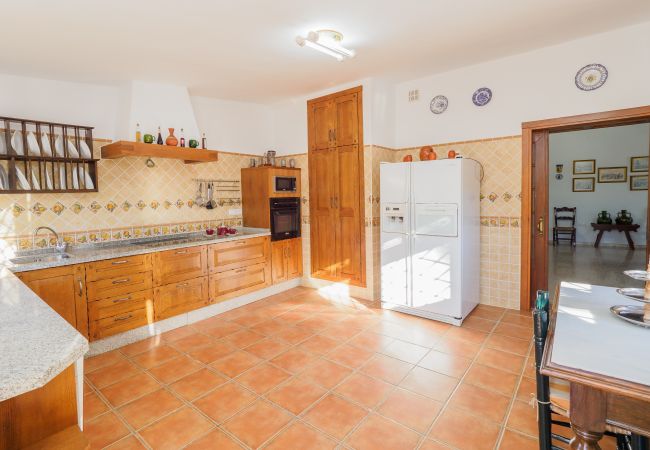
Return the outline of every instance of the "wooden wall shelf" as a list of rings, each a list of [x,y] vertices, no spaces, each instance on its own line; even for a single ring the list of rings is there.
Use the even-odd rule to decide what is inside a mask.
[[[181,147],[126,141],[117,141],[110,144],[103,146],[101,150],[101,155],[103,159],[114,159],[126,157],[151,157],[177,159],[182,160],[187,164],[192,163],[214,162],[218,160],[218,152],[213,150],[199,149],[195,149],[187,147]]]

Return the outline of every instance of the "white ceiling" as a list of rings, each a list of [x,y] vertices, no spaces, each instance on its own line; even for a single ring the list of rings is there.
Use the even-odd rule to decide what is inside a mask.
[[[332,0],[109,0],[4,0],[2,4],[3,21],[0,30],[0,72],[74,81],[112,84],[134,79],[186,85],[193,95],[267,103],[367,77],[382,76],[405,80],[558,43],[583,36],[650,20],[650,1],[646,0]],[[340,63],[327,56],[295,44],[295,36],[318,28],[333,28],[345,34],[344,44],[357,51],[357,58]]]

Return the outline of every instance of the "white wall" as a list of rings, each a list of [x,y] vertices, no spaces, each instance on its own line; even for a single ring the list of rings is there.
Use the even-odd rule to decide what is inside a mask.
[[[433,143],[440,143],[521,134],[521,122],[533,120],[616,109],[650,104],[650,93],[647,77],[650,72],[650,21],[637,26],[625,28],[538,50],[399,84],[396,88],[396,138],[398,147],[410,147]],[[577,89],[574,83],[575,72],[581,67],[594,62],[603,64],[609,69],[609,78],[604,86],[592,92],[584,92]],[[472,93],[483,85],[492,89],[493,100],[483,108],[474,106],[471,99]],[[430,99],[439,94],[446,95],[450,102],[446,112],[436,116],[429,111]],[[409,89],[420,89],[420,101],[408,103]]]
[[[634,156],[648,156],[650,143],[650,125],[645,124],[550,134],[549,146],[549,232],[553,224],[553,207],[577,207],[577,242],[593,244],[596,236],[590,225],[600,211],[607,210],[614,220],[617,212],[624,208],[630,211],[634,220],[642,226],[637,233],[631,233],[636,244],[645,245],[647,202],[648,191],[630,191],[629,176],[648,174],[630,172],[630,158]],[[627,166],[628,170],[628,181],[624,183],[597,183],[597,167]],[[572,160],[596,159],[596,175],[572,175]],[[595,192],[572,193],[572,177],[596,177]],[[602,243],[627,245],[624,234],[616,232],[608,232],[603,235]],[[564,179],[555,180],[555,164],[564,164]]]

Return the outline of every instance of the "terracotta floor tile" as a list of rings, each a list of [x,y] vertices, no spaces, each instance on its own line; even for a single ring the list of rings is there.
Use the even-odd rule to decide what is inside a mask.
[[[286,327],[286,329],[274,335],[274,338],[288,343],[293,345],[298,344],[304,341],[315,334],[310,331],[302,328],[294,327]]]
[[[210,327],[201,329],[203,333],[217,339],[225,338],[225,337],[235,333],[242,330],[243,327],[235,323],[222,321],[221,322]]]
[[[202,347],[209,346],[215,343],[214,339],[206,335],[196,332],[192,332],[194,333],[175,341],[171,344],[175,348],[183,352],[189,353],[198,349]]]
[[[470,369],[465,377],[464,382],[498,392],[505,395],[511,395],[514,391],[518,380],[518,376],[509,372],[475,363]]]
[[[277,356],[271,360],[272,363],[292,373],[297,373],[305,369],[311,362],[316,360],[317,356],[311,353],[306,352],[297,348],[291,348],[291,349],[282,354]]]
[[[305,329],[314,333],[319,332],[326,329],[333,325],[332,321],[325,317],[315,315],[295,324],[296,327]]]
[[[203,437],[195,441],[183,450],[242,450],[241,446],[219,429],[215,429]]]
[[[521,339],[528,340],[532,339],[533,333],[532,327],[525,326],[525,327],[520,326],[502,322],[497,325],[494,331],[495,334],[498,334]]]
[[[482,344],[487,338],[488,334],[484,332],[462,327],[451,327],[445,335],[445,338],[448,338],[461,340],[475,344]]]
[[[89,393],[94,392],[94,390],[86,379],[84,379],[83,387],[83,391],[84,395],[88,394]]]
[[[463,450],[493,450],[500,431],[500,427],[496,424],[487,420],[455,409],[447,408],[436,421],[431,430],[428,437],[445,442],[456,448]]]
[[[249,446],[253,448],[258,448],[287,424],[291,420],[291,416],[278,408],[263,400],[259,400],[245,409],[225,423],[224,428],[232,433]]]
[[[196,334],[196,330],[189,326],[183,326],[161,334],[162,340],[168,343],[177,341],[186,337],[191,336]]]
[[[345,341],[349,339],[358,334],[359,334],[360,330],[349,326],[344,324],[336,324],[319,332],[320,335],[336,340],[341,341]]]
[[[183,402],[167,391],[162,389],[146,395],[132,402],[127,404],[119,409],[120,413],[129,424],[136,430],[141,428],[151,423],[155,420],[183,406]]]
[[[264,334],[257,333],[248,329],[244,329],[237,332],[230,334],[223,339],[227,341],[241,349],[251,345],[265,338]]]
[[[484,319],[477,316],[471,316],[463,321],[462,327],[488,333],[492,331],[497,324],[497,322],[493,320]]]
[[[377,324],[380,319],[374,316],[370,315],[356,315],[351,317],[345,321],[345,325],[360,330],[365,330]]]
[[[268,363],[265,363],[260,365],[256,366],[237,378],[238,382],[259,394],[267,392],[286,380],[291,377],[291,374],[283,370]]]
[[[145,373],[140,373],[102,389],[101,392],[112,405],[116,407],[136,399],[144,395],[157,389],[162,385],[152,377]]]
[[[106,450],[144,450],[145,448],[139,440],[135,436],[131,435],[120,440],[106,448]]]
[[[135,363],[147,369],[154,367],[180,355],[179,351],[167,345],[161,345],[143,353],[136,355],[132,359]]]
[[[381,415],[388,417],[420,433],[425,433],[440,411],[442,407],[442,403],[403,389],[398,388],[392,392],[378,410]]]
[[[358,368],[374,355],[374,352],[362,349],[346,344],[342,344],[326,355],[328,359],[348,367],[354,368]]]
[[[268,399],[297,415],[301,413],[324,395],[327,391],[322,387],[310,381],[300,378],[294,378],[266,395]]]
[[[502,438],[499,448],[499,450],[539,450],[539,444],[537,439],[506,429]]]
[[[227,324],[231,324],[231,322],[227,322],[224,317],[224,314],[220,314],[197,322],[195,322],[188,326],[196,331],[204,333],[208,330],[215,328],[221,325]],[[237,327],[238,330],[241,327]]]
[[[450,401],[449,406],[466,412],[475,414],[499,424],[504,422],[506,413],[510,404],[511,398],[493,391],[485,389],[465,383],[461,383],[458,389],[453,395]]]
[[[397,339],[380,352],[382,353],[412,364],[415,364],[419,361],[428,353],[429,349],[424,347],[398,340]]]
[[[329,338],[319,335],[315,335],[300,344],[299,343],[299,348],[306,351],[316,354],[321,355],[325,354],[329,352],[339,345],[339,342]]]
[[[286,324],[273,320],[267,320],[250,327],[252,331],[268,336],[272,336],[280,332],[284,331],[288,328]]]
[[[164,344],[161,336],[157,335],[125,346],[118,349],[127,356],[132,357],[139,354],[160,346]]]
[[[343,439],[367,414],[366,410],[343,399],[331,394],[318,402],[313,408],[308,411],[304,417],[305,421],[313,425],[323,431],[338,439]]]
[[[212,363],[211,366],[223,374],[232,378],[237,376],[249,369],[262,362],[261,359],[245,351],[239,350],[231,354]]]
[[[289,349],[289,345],[283,342],[276,340],[272,338],[267,338],[245,348],[246,351],[262,359],[270,359]]]
[[[385,355],[375,355],[360,369],[363,373],[383,380],[393,384],[398,384],[407,374],[413,367],[413,365]]]
[[[444,445],[442,444],[429,439],[425,439],[422,443],[418,450],[451,450],[450,446]]]
[[[531,341],[497,334],[491,334],[486,341],[486,348],[493,348],[501,351],[508,352],[523,356],[527,355],[528,351],[530,347]]]
[[[476,305],[478,306],[472,311],[471,316],[475,316],[492,320],[499,320],[505,313],[505,308],[497,307],[489,305],[484,305],[480,305]]]
[[[335,388],[335,391],[345,397],[370,408],[374,407],[386,398],[389,392],[394,389],[394,386],[378,379],[369,377],[360,373],[355,373],[341,384]]]
[[[472,360],[461,356],[444,353],[436,350],[432,350],[420,360],[417,365],[433,371],[457,378],[460,378],[467,370],[470,367]]]
[[[110,365],[102,367],[86,375],[86,377],[96,388],[100,389],[141,372],[141,369],[126,359],[124,359]]]
[[[189,356],[204,364],[209,364],[230,354],[238,350],[238,348],[230,343],[223,341],[212,341],[212,343],[208,345],[195,350],[188,353]]]
[[[345,442],[355,449],[362,450],[388,449],[395,450],[410,450],[416,447],[420,439],[419,435],[403,426],[381,417],[375,414],[371,414],[351,435]]]
[[[521,373],[523,369],[524,357],[494,349],[488,348],[484,348],[479,354],[476,361],[484,365],[493,367],[517,374],[517,375]]]
[[[109,406],[95,393],[90,391],[90,393],[84,394],[83,401],[84,423],[109,410]]]
[[[445,401],[451,394],[458,383],[458,379],[419,367],[415,367],[403,380],[399,385],[404,388],[438,401]]]
[[[292,310],[277,316],[274,319],[286,324],[294,325],[310,317],[313,314],[309,312]],[[303,304],[302,301],[298,303]]]
[[[513,404],[506,427],[535,437],[538,433],[538,426],[536,413],[536,409],[526,402],[517,400]]]
[[[216,422],[223,422],[254,402],[257,397],[252,393],[232,381],[219,387],[194,402],[195,406],[202,411]]]
[[[184,408],[165,417],[159,421],[147,427],[139,432],[143,439],[155,450],[168,450],[178,449],[207,433],[210,429],[214,428],[211,422],[206,419],[199,413],[189,408]]]
[[[532,330],[533,324],[533,318],[531,317],[523,316],[519,314],[513,314],[509,312],[505,312],[507,313],[501,318],[501,323],[505,323],[531,328]]]
[[[184,377],[170,385],[170,388],[187,400],[193,400],[227,381],[227,379],[221,375],[219,375],[214,372],[204,368],[198,371]]]
[[[536,394],[536,380],[531,378],[526,377],[522,377],[516,395],[516,399],[527,402],[531,400]]]
[[[310,427],[300,422],[295,422],[273,439],[269,445],[265,447],[265,450],[325,450],[337,448],[337,442]]]
[[[247,311],[247,313],[231,320],[231,322],[236,323],[242,326],[247,327],[251,327],[255,325],[264,322],[269,318],[264,315],[256,312],[254,308],[252,311]]]
[[[327,360],[322,359],[312,364],[302,372],[300,373],[300,377],[316,383],[328,389],[331,389],[352,373],[352,370],[341,365]]]
[[[154,376],[159,381],[162,383],[167,384],[171,383],[183,377],[200,369],[203,365],[184,355],[170,360],[149,370],[150,374]]]
[[[118,350],[114,350],[99,355],[84,359],[84,373],[88,374],[102,367],[108,366],[124,360],[124,355]]]
[[[382,350],[395,340],[390,337],[377,333],[369,331],[363,331],[348,341],[348,344],[369,351],[378,352]]]
[[[84,432],[90,443],[91,448],[103,448],[113,443],[126,436],[130,433],[128,429],[114,413],[109,412],[93,419],[84,424]]]
[[[534,356],[530,356],[532,357],[528,357],[525,363],[523,374],[525,377],[534,378],[536,377],[535,360]]]
[[[478,344],[463,340],[448,337],[444,337],[434,344],[433,349],[441,352],[463,357],[468,358],[472,358],[477,355],[481,348],[481,344]]]

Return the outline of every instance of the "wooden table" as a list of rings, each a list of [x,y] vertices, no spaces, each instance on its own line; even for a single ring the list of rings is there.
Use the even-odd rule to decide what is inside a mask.
[[[635,249],[634,243],[630,235],[631,230],[632,231],[636,232],[640,226],[639,224],[603,224],[591,223],[592,228],[596,231],[599,231],[594,245],[595,248],[598,248],[603,235],[605,231],[615,231],[624,232],[628,243],[629,248],[633,250]]]
[[[575,283],[561,282],[552,304],[548,335],[541,370],[542,374],[566,380],[570,383],[570,420],[575,436],[571,444],[571,449],[600,450],[598,442],[603,436],[606,423],[629,430],[636,434],[650,437],[650,330],[618,319],[608,310],[611,306],[625,304],[640,305],[615,293],[615,288]]]

